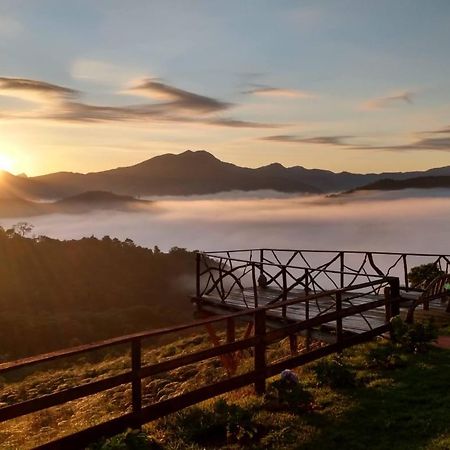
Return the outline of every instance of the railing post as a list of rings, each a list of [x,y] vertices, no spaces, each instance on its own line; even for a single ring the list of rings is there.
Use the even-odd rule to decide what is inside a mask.
[[[400,296],[400,287],[399,278],[395,277],[390,277],[388,283],[389,281],[390,300],[389,298],[390,312],[390,317],[394,317],[400,314],[400,306],[399,302]]]
[[[287,281],[286,266],[283,265],[282,268],[282,300],[284,303],[287,299]],[[287,310],[286,305],[282,305],[282,317],[286,319]]]
[[[142,407],[142,390],[140,374],[141,366],[141,340],[139,338],[131,340],[131,352],[132,386],[132,412],[138,416],[141,411]],[[142,424],[138,423],[139,427]]]
[[[199,299],[201,294],[200,289],[200,274],[201,260],[201,256],[200,252],[197,252],[196,255],[196,295],[197,299]]]
[[[404,254],[402,255],[404,274],[406,291],[408,291],[409,287],[408,274],[407,262],[407,258],[406,254]]]
[[[260,276],[263,276],[264,274],[264,265],[263,267],[264,261],[264,249],[260,249]]]
[[[337,315],[336,322],[336,340],[339,347],[339,352],[343,351],[342,350],[343,338],[343,326],[342,322],[343,322],[341,314],[342,310],[342,293],[337,291],[336,296],[336,311]]]
[[[339,256],[340,262],[340,285],[341,289],[345,287],[344,285],[345,283],[345,278],[344,274],[345,270],[344,256],[344,252],[340,252],[340,258]]]
[[[305,294],[307,298],[308,296],[310,291],[309,284],[309,272],[306,268],[305,271]],[[310,350],[311,336],[311,330],[309,327],[306,331],[306,350],[308,351]],[[310,316],[310,302],[308,298],[305,302],[305,320],[309,320]]]
[[[265,341],[266,329],[266,312],[263,308],[255,311],[254,319],[255,325],[254,333],[257,340],[254,353],[254,369],[256,373],[255,390],[258,395],[261,395],[265,393],[266,357],[266,345]]]
[[[252,263],[252,282],[253,286],[254,302],[254,307],[257,308],[258,308],[258,289],[256,277],[256,272],[255,263]]]

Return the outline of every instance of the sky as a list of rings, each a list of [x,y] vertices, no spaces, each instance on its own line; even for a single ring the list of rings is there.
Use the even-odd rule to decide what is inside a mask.
[[[336,171],[370,172],[418,170],[450,164],[450,0],[323,0],[319,1],[257,0],[199,1],[107,0],[63,2],[59,0],[0,0],[0,167],[14,172],[35,175],[63,170],[87,172],[134,164],[162,153],[179,153],[189,149],[206,149],[222,160],[253,168],[277,161],[287,166],[299,165]]]

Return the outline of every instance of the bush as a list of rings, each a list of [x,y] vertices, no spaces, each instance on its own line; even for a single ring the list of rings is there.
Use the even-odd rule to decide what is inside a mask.
[[[438,338],[438,329],[434,324],[433,320],[429,320],[423,323],[418,323],[408,324],[402,320],[399,316],[392,319],[391,318],[392,334],[393,341],[401,345],[404,350],[415,353],[426,351],[428,348],[430,343]]]
[[[173,432],[178,434],[184,441],[204,445],[213,443],[218,444],[226,442],[231,443],[236,442],[242,444],[249,442],[255,438],[257,430],[253,423],[251,413],[237,405],[229,404],[224,400],[218,400],[214,405],[212,409],[203,409],[199,407],[193,407],[175,414],[175,421],[167,424],[168,428],[172,428]]]
[[[408,279],[411,284],[413,288],[418,288],[425,289],[428,284],[434,279],[438,276],[445,274],[435,263],[430,263],[417,266],[412,268],[408,274]]]
[[[265,398],[267,406],[271,409],[280,410],[287,409],[296,412],[304,411],[310,408],[313,400],[311,393],[304,389],[302,385],[298,383],[289,382],[289,380],[281,378],[269,384]]]
[[[406,362],[400,353],[398,347],[391,343],[386,344],[379,344],[371,348],[368,352],[366,358],[367,363],[370,368],[387,369],[393,369],[405,366]]]
[[[138,430],[131,430],[108,439],[103,440],[90,446],[88,450],[162,450],[162,446],[143,432]]]
[[[331,358],[324,358],[318,361],[313,367],[313,371],[315,372],[317,379],[319,385],[327,385],[333,388],[344,388],[353,387],[355,384],[355,376],[350,370],[348,366],[344,361],[342,357],[338,355]]]

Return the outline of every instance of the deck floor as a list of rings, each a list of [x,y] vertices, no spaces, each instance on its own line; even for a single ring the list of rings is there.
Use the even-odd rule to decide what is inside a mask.
[[[203,302],[220,311],[222,309],[226,311],[233,310],[243,310],[256,307],[252,288],[243,290],[237,289],[231,292],[225,301],[213,296],[206,296],[202,297]],[[343,318],[343,327],[344,331],[356,333],[366,331],[381,326],[385,323],[385,309],[383,306],[348,317]],[[268,316],[275,321],[283,322],[287,321],[294,322],[302,321],[308,318],[306,303],[302,302],[294,305],[287,306],[286,311],[286,317],[283,319],[281,308],[278,308],[268,311]],[[311,300],[309,303],[309,318],[311,318],[334,311],[334,300],[330,297],[325,297],[318,300]],[[342,300],[342,309],[382,299],[383,295],[367,294],[361,294],[361,296],[354,298],[355,292],[348,294],[343,293]],[[266,305],[278,297],[281,292],[279,289],[267,288],[263,289],[259,288],[257,294],[259,307]],[[293,290],[288,293],[287,299],[289,300],[305,296],[304,290]],[[430,309],[434,309],[442,311],[445,308],[438,299],[430,303]],[[325,326],[331,330],[336,328],[336,321],[327,323]],[[409,306],[409,302],[407,299],[402,307]]]

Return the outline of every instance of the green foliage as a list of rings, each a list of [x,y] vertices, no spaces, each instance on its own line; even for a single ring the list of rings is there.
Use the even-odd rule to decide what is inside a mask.
[[[253,423],[251,412],[235,404],[229,404],[224,400],[218,400],[214,404],[212,409],[196,407],[192,407],[176,414],[173,421],[168,420],[166,424],[171,431],[175,433],[186,442],[204,445],[214,443],[218,444],[227,442],[232,443],[236,442],[242,444],[247,443],[254,439],[257,433],[257,429]]]
[[[192,310],[187,299],[196,287],[189,285],[189,280],[195,280],[193,253],[177,247],[169,253],[139,247],[130,240],[121,241],[107,236],[99,240],[93,237],[78,240],[62,241],[42,236],[31,238],[26,237],[33,227],[24,223],[6,231],[0,228],[0,261],[4,262],[0,267],[0,359],[4,360],[22,357],[138,331],[188,321],[192,318]]]
[[[152,438],[145,433],[138,430],[129,430],[129,431],[101,441],[90,446],[87,450],[161,450],[163,447]]]
[[[406,366],[406,361],[402,353],[400,347],[390,342],[383,344],[379,344],[370,348],[366,356],[366,360],[369,368],[384,369],[394,369]]]
[[[279,379],[272,382],[268,385],[267,392],[265,397],[267,406],[271,409],[288,410],[295,412],[299,412],[307,410],[311,405],[313,398],[312,394],[308,391],[299,383],[293,383],[286,379]]]
[[[414,289],[415,288],[425,289],[430,282],[434,280],[438,276],[445,274],[435,263],[429,263],[427,264],[423,264],[412,268],[408,274],[408,279]]]
[[[316,363],[313,367],[319,385],[326,385],[335,388],[347,388],[355,386],[355,376],[346,363],[343,357],[339,355],[331,357],[323,358]]]
[[[391,319],[392,335],[393,341],[401,345],[406,351],[417,353],[426,351],[429,347],[429,344],[438,338],[438,330],[431,319],[423,323],[416,322],[412,324],[409,324],[405,322],[398,316]]]

